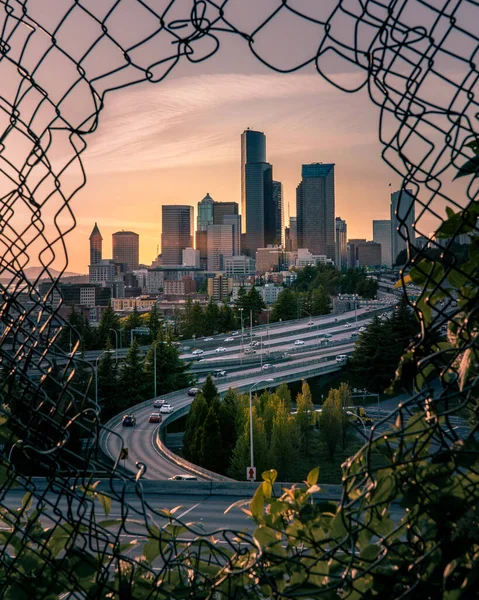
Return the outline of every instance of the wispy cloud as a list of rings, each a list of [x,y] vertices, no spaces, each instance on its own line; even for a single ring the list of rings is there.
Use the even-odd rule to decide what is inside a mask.
[[[328,120],[319,118],[341,110],[337,105],[337,92],[317,75],[246,75],[216,74],[170,80],[157,87],[146,86],[113,94],[100,120],[100,130],[88,141],[89,147],[85,155],[85,163],[88,173],[149,170],[185,166],[215,164],[238,159],[238,135],[247,126],[267,130],[278,127],[278,133],[269,148],[276,154],[288,153],[304,149],[317,141],[317,134],[320,130],[323,137],[329,133]],[[331,144],[340,143],[337,129],[331,128]],[[349,144],[356,142],[354,131],[349,133]],[[360,132],[356,141],[364,144],[364,132]],[[251,114],[255,115],[255,123],[250,123]]]

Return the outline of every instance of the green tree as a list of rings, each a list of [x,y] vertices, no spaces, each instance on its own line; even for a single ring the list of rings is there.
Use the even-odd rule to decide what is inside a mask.
[[[256,289],[254,285],[248,293],[248,308],[250,312],[252,310],[253,322],[256,326],[258,323],[258,318],[261,313],[263,309],[266,309],[266,305],[260,293]]]
[[[183,441],[183,453],[186,459],[196,464],[201,464],[201,448],[203,433],[203,429],[209,409],[203,395],[200,392],[196,397],[192,404],[188,413]]]
[[[220,405],[219,410],[218,417],[222,439],[221,444],[222,452],[220,453],[221,457],[221,473],[226,473],[235,447],[237,442],[238,434],[237,427],[238,415],[240,406],[238,393],[234,390],[230,388],[225,395],[223,400]]]
[[[113,358],[112,350],[112,346],[108,338],[106,348],[107,352],[102,355],[99,361],[97,374],[98,380],[98,397],[103,421],[107,420],[122,410],[123,406],[118,406],[118,395],[117,366]]]
[[[140,347],[135,337],[122,364],[119,376],[119,390],[125,407],[133,406],[144,400],[149,395],[148,384],[144,375],[144,360],[140,354]]]
[[[161,331],[155,343],[156,347],[156,371],[157,395],[163,395],[190,386],[194,380],[189,370],[189,364],[184,362],[180,357],[178,349],[169,342],[164,341],[162,332]],[[150,397],[153,397],[154,383],[154,376],[155,352],[153,344],[148,351],[145,360],[145,378],[149,391]]]
[[[352,398],[352,393],[350,388],[348,384],[342,381],[337,391],[337,400],[342,410],[341,432],[341,436],[342,448],[346,450],[348,432],[351,426],[351,422],[348,415],[348,409],[353,405]]]
[[[113,329],[120,333],[121,333],[121,328],[120,319],[111,306],[109,305],[103,312],[101,316],[99,324],[97,330],[97,348],[105,348],[107,341],[111,334],[110,329]]]
[[[237,328],[238,324],[235,314],[233,310],[229,305],[225,303],[221,307],[219,315],[219,325],[218,329],[223,332],[231,331]]]
[[[297,298],[296,294],[289,288],[286,288],[280,292],[277,299],[272,308],[270,319],[271,322],[276,322],[296,319],[298,311]]]
[[[216,412],[219,407],[219,399],[218,390],[215,384],[211,375],[207,375],[205,382],[202,387],[202,394],[209,408],[214,407]]]
[[[220,310],[216,302],[211,298],[204,312],[203,335],[209,336],[214,334],[217,330],[225,331],[219,327],[220,319]]]
[[[275,395],[282,400],[285,404],[287,411],[290,412],[292,408],[292,402],[291,393],[287,384],[283,382],[275,391]]]
[[[323,315],[331,313],[332,307],[330,296],[325,292],[323,287],[321,286],[312,291],[312,309],[311,314],[316,315]]]
[[[222,448],[222,442],[220,426],[215,407],[211,406],[208,411],[204,424],[202,428],[200,457],[201,455],[201,466],[214,472],[219,472],[223,465]]]
[[[333,459],[338,445],[342,440],[342,429],[343,411],[338,398],[337,390],[330,390],[327,398],[323,405],[319,421],[320,423],[320,433],[322,442],[326,445],[330,458]]]
[[[303,379],[302,386],[302,391],[298,394],[296,399],[297,405],[297,409],[296,422],[298,426],[301,442],[301,448],[304,453],[309,453],[311,442],[314,411],[310,388],[307,382]]]
[[[131,336],[131,332],[133,329],[146,327],[143,321],[139,312],[138,312],[136,304],[135,304],[133,309],[128,316],[124,319],[122,323],[125,336],[127,340],[127,344],[131,343],[130,342]],[[140,340],[143,339],[137,333],[133,335]]]
[[[146,326],[150,329],[151,340],[156,340],[162,328],[162,324],[158,310],[157,304],[155,303],[152,308],[148,315]]]
[[[300,443],[297,426],[295,420],[290,414],[284,402],[280,401],[276,408],[273,422],[273,426],[271,438],[270,459],[271,467],[277,469],[279,478],[283,481],[287,481],[294,476],[294,468],[299,455],[299,447]]]

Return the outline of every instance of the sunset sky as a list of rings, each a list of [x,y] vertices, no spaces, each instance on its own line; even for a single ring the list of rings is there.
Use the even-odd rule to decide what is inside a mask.
[[[161,239],[161,205],[182,204],[195,206],[207,192],[217,201],[240,201],[240,134],[247,127],[263,131],[267,138],[267,158],[273,166],[273,176],[285,185],[285,223],[296,214],[295,191],[304,162],[334,162],[336,166],[336,215],[347,220],[349,237],[372,238],[372,220],[389,218],[389,195],[401,186],[401,178],[380,158],[384,147],[378,140],[380,109],[371,102],[366,86],[354,94],[339,91],[316,72],[316,65],[310,62],[293,73],[281,74],[263,65],[253,53],[285,71],[313,59],[325,35],[324,21],[337,4],[333,1],[288,0],[288,8],[278,0],[231,0],[225,5],[224,17],[244,32],[254,33],[251,48],[242,36],[220,33],[220,48],[209,60],[192,63],[183,56],[160,84],[142,83],[107,93],[96,132],[83,136],[88,148],[82,155],[88,183],[74,196],[71,207],[76,226],[67,236],[68,270],[86,274],[89,260],[88,238],[96,220],[104,238],[104,257],[111,257],[111,234],[119,229],[132,230],[140,234],[140,262],[151,264]],[[29,39],[22,61],[54,102],[51,106],[36,94],[27,94],[22,72],[3,60],[0,66],[3,96],[13,103],[20,89],[25,94],[20,104],[22,118],[41,133],[60,101],[61,117],[87,131],[96,101],[84,80],[77,87],[78,71],[68,55],[79,61],[97,93],[136,79],[145,79],[146,68],[158,80],[169,70],[178,47],[178,36],[188,29],[192,1],[124,2],[85,0],[78,4],[55,0],[29,0],[27,13],[52,34],[63,52],[51,51],[51,37],[23,23],[8,40],[18,54]],[[74,221],[63,202],[82,180],[77,162],[61,174],[63,199],[45,185],[33,191],[36,199],[48,198],[38,215],[27,200],[17,201],[11,223],[29,228],[21,237],[26,243],[37,236],[39,215],[46,228],[43,235],[56,242],[54,267],[65,267],[57,231],[73,227]],[[418,94],[433,107],[431,115],[439,114],[437,127],[425,126],[428,139],[440,149],[444,143],[439,128],[448,129],[450,123],[433,108],[437,102],[460,111],[471,105],[465,84],[463,94],[456,94],[456,87],[431,74],[427,80],[418,79]],[[329,50],[318,57],[318,67],[339,86],[353,92],[367,82],[367,72],[353,64],[355,53],[348,49],[350,61]],[[400,141],[403,153],[400,165],[396,153],[388,151],[389,158],[404,172],[408,161],[439,172],[444,165],[419,136],[405,129]],[[397,63],[394,52],[385,55],[385,63],[393,61],[395,73],[387,80],[400,94],[426,48],[420,39],[417,53],[412,42],[408,62]],[[70,144],[78,144],[78,138],[57,127],[47,154],[58,174],[72,155]],[[331,48],[351,46],[356,18],[343,10],[336,12],[329,31]],[[448,53],[435,55],[435,64],[456,84],[466,80],[470,63],[454,61]],[[12,164],[26,162],[32,147],[14,129],[7,139]],[[436,13],[417,3],[414,12],[401,13],[401,20],[410,26],[435,22]],[[54,256],[43,252],[45,244],[41,239],[30,246],[30,265],[48,261]],[[186,21],[154,35],[159,22],[144,6],[151,4],[171,24],[178,18]],[[378,27],[361,27],[357,32],[357,44],[365,49],[373,41]],[[195,61],[215,48],[211,36],[194,42]],[[389,113],[383,124],[383,140],[387,142],[398,128],[396,118]],[[443,44],[468,55],[471,40],[464,36]],[[422,216],[419,231],[429,235],[435,226],[432,216]],[[470,5],[461,5],[463,30],[474,21]],[[13,180],[0,177],[0,193],[8,195]],[[41,180],[41,164],[30,173],[30,187]],[[378,85],[368,90],[381,103],[384,93]],[[0,111],[0,131],[8,126],[8,114]],[[91,15],[106,21],[109,38]],[[214,18],[218,8],[209,3],[205,14]],[[124,48],[135,64],[134,68],[125,63]],[[438,214],[443,214],[444,201],[434,205]],[[319,20],[316,23],[299,16],[296,11]],[[272,21],[264,20],[278,8]],[[463,184],[457,197],[463,197]],[[35,111],[40,100],[42,111]]]

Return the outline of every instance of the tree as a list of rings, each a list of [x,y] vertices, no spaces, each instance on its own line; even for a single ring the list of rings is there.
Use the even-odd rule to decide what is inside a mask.
[[[280,292],[276,301],[273,306],[270,318],[271,322],[275,322],[295,319],[297,316],[298,310],[296,294],[289,288],[286,288]]]
[[[110,335],[110,329],[115,329],[121,336],[121,328],[120,319],[113,309],[110,304],[109,304],[103,312],[100,319],[99,325],[97,329],[97,338],[96,342],[98,348],[104,348]]]
[[[111,351],[112,347],[109,338],[106,347],[107,352],[103,354],[99,361],[97,374],[98,380],[98,397],[104,422],[124,408],[118,405],[118,393],[117,370],[117,366],[112,357]]]
[[[304,452],[308,453],[310,449],[310,444],[311,440],[314,411],[310,388],[307,382],[303,379],[302,386],[302,391],[298,394],[296,399],[297,405],[297,409],[296,422],[298,426],[301,442],[301,447]]]
[[[160,316],[158,310],[156,302],[152,308],[148,315],[147,322],[147,327],[149,328],[151,337],[152,340],[156,340],[160,331],[162,328],[162,324],[160,320]]]
[[[342,381],[337,392],[337,398],[342,410],[341,432],[342,448],[345,449],[347,445],[347,437],[351,424],[348,413],[348,408],[352,407],[352,395],[351,390],[348,384]]]
[[[220,319],[220,310],[216,302],[211,298],[204,312],[203,334],[209,336],[214,334],[217,330],[225,331],[219,327]]]
[[[293,475],[293,470],[297,459],[299,455],[299,444],[300,444],[297,426],[295,420],[289,413],[284,402],[280,401],[276,408],[273,423],[270,452],[270,461],[271,467],[277,469],[279,478],[283,481],[288,481]]]
[[[203,432],[203,428],[209,409],[203,395],[200,392],[196,397],[192,404],[188,413],[183,441],[183,453],[186,459],[197,464],[201,464],[201,447]]]
[[[330,314],[332,307],[331,300],[329,295],[325,293],[324,288],[321,286],[312,291],[312,309],[311,314],[316,315],[321,315]]]
[[[222,443],[220,427],[215,407],[212,405],[209,409],[202,429],[200,454],[201,458],[201,466],[214,472],[219,472],[223,464],[221,443]]]
[[[218,390],[215,384],[211,375],[208,375],[202,387],[202,393],[209,408],[214,407],[216,411],[219,407],[219,399]]]
[[[140,314],[139,313],[135,303],[133,311],[123,320],[123,329],[125,333],[127,339],[127,343],[129,343],[131,338],[130,333],[133,329],[139,328],[143,328],[144,324]]]
[[[162,330],[157,339],[148,351],[145,360],[145,374],[146,383],[150,391],[150,396],[153,396],[154,382],[154,375],[155,353],[154,344],[156,347],[156,371],[157,395],[163,395],[190,386],[193,382],[193,378],[189,371],[189,364],[184,362],[180,357],[178,349],[169,342],[164,342]]]
[[[322,441],[326,444],[331,459],[333,459],[337,446],[342,441],[342,427],[343,411],[338,399],[337,390],[330,390],[327,398],[322,407],[320,418],[320,433]]]
[[[222,451],[221,456],[222,460],[220,473],[226,473],[238,437],[237,426],[239,407],[239,397],[237,392],[230,388],[221,403],[219,409],[218,417],[222,439],[221,444]]]
[[[120,386],[120,391],[125,407],[130,407],[144,400],[148,394],[148,383],[144,375],[144,360],[141,356],[138,341],[134,338],[123,363],[120,372],[119,380]]]
[[[237,328],[238,322],[236,318],[235,314],[233,310],[229,305],[225,303],[221,307],[219,315],[219,331],[226,332],[231,331]]]
[[[258,318],[261,313],[263,309],[266,309],[266,305],[260,293],[256,289],[254,285],[248,294],[248,299],[249,309],[252,313],[253,318],[253,322],[256,326],[258,323]]]

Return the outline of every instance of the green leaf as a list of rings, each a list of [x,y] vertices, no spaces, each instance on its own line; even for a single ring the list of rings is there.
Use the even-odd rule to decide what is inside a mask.
[[[28,511],[31,506],[33,498],[33,494],[30,491],[26,493],[22,499],[21,507],[23,512],[23,510]]]
[[[342,540],[347,536],[348,532],[347,526],[344,520],[343,513],[340,508],[335,516],[331,522],[330,528],[329,532],[330,536],[337,540]]]
[[[379,546],[373,544],[367,546],[362,550],[360,554],[360,558],[368,562],[374,562],[379,554],[380,550]]]
[[[123,523],[123,519],[112,519],[108,520],[104,520],[99,522],[98,525],[106,528],[111,527],[116,525],[120,525]],[[130,523],[129,519],[128,522]]]
[[[259,546],[263,551],[266,549],[276,545],[280,542],[280,537],[278,533],[269,527],[261,526],[256,529],[253,535]]]
[[[67,543],[71,536],[71,532],[70,528],[66,530],[62,527],[58,526],[53,531],[47,543],[48,548],[55,558],[61,551],[65,549]]]
[[[460,167],[458,172],[454,178],[454,180],[469,175],[476,175],[479,171],[479,155],[476,155],[469,160],[461,167]]]
[[[475,154],[479,154],[479,139],[476,139],[464,145],[467,147],[471,148],[474,152]]]
[[[307,483],[310,487],[317,484],[319,477],[319,473],[320,471],[319,466],[311,470],[308,474],[307,479]]]
[[[150,538],[143,546],[143,553],[148,563],[152,564],[156,558],[160,555],[161,548],[160,547],[160,542],[158,539],[154,539]]]
[[[263,516],[264,512],[264,493],[261,484],[256,491],[250,503],[250,510],[254,518],[258,520]]]
[[[412,268],[409,275],[413,283],[421,287],[432,288],[443,281],[444,277],[444,268],[442,264],[437,261],[432,261],[428,259],[423,259]]]
[[[108,516],[111,509],[112,503],[112,501],[110,497],[102,493],[98,492],[97,497],[101,504],[103,508],[105,515]]]
[[[277,477],[277,471],[273,469],[272,469],[262,473],[262,479],[267,482],[268,482],[272,485],[273,485]]]

